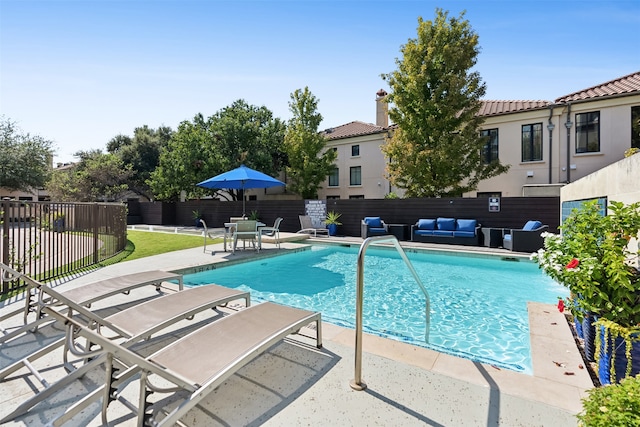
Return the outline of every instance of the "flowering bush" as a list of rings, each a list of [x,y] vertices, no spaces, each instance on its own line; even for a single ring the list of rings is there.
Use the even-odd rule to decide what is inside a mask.
[[[619,202],[611,201],[609,206],[610,214],[602,217],[597,201],[585,203],[581,210],[574,210],[561,227],[562,235],[547,233],[543,234],[545,246],[532,256],[546,274],[570,289],[577,299],[565,302],[573,314],[580,319],[583,311],[591,312],[601,318],[607,319],[624,327],[633,327],[640,326],[640,274],[637,268],[638,251],[633,251],[628,247],[631,237],[637,237],[640,230],[640,203],[625,205]]]
[[[602,217],[597,201],[585,203],[580,210],[574,210],[561,227],[562,235],[548,233],[544,235],[544,247],[531,256],[549,276],[570,289],[573,298],[566,302],[572,314],[580,319],[585,311],[598,316],[596,325],[605,327],[604,343],[600,342],[600,334],[596,334],[596,345],[598,349],[603,344],[608,348],[608,342],[619,337],[624,338],[627,362],[626,375],[630,375],[632,367],[631,350],[633,341],[638,341],[640,336],[640,272],[638,268],[638,249],[630,249],[631,238],[637,239],[640,228],[640,202],[626,206],[622,203],[611,201],[608,208],[611,213]],[[615,379],[615,352],[611,357],[611,376]],[[596,352],[596,361],[600,356],[600,352]],[[564,303],[557,306],[564,308]]]

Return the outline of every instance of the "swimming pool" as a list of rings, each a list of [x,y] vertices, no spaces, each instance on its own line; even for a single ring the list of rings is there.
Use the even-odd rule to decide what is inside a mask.
[[[429,343],[425,343],[425,297],[397,252],[384,248],[370,247],[365,258],[363,327],[365,331],[398,340],[517,371],[531,373],[527,300],[554,304],[559,296],[567,296],[567,290],[543,274],[534,263],[524,259],[517,262],[496,257],[430,252],[407,251],[407,255],[429,293],[431,304],[431,323]],[[185,285],[202,285],[212,283],[250,291],[253,301],[273,301],[304,309],[321,311],[324,320],[342,326],[355,328],[355,289],[358,246],[314,246],[308,250],[236,264],[184,276]]]

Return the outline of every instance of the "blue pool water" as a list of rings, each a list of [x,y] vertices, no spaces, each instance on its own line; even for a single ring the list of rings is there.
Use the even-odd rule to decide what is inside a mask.
[[[535,263],[526,260],[508,261],[495,257],[466,256],[432,252],[407,254],[429,293],[431,304],[431,323],[429,343],[425,343],[425,297],[397,252],[370,247],[365,258],[364,293],[364,331],[529,374],[531,369],[527,300],[554,304],[558,297],[567,295],[567,291],[540,271]],[[252,301],[272,301],[304,309],[320,311],[324,320],[339,325],[354,328],[355,320],[356,270],[358,247],[314,246],[309,250],[222,267],[208,271],[186,275],[184,279],[186,285],[202,285],[211,283],[251,291]]]

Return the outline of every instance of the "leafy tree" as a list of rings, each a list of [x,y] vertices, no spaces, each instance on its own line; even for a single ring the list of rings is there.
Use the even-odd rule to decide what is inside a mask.
[[[156,199],[177,201],[181,191],[185,190],[188,196],[192,197],[204,195],[204,190],[194,186],[199,182],[218,173],[221,168],[220,154],[210,149],[213,139],[209,131],[210,119],[206,120],[201,114],[197,114],[192,121],[183,121],[173,135],[166,148],[161,150],[158,168],[152,172],[149,183]]]
[[[0,120],[0,188],[5,188],[11,190],[31,191],[32,189],[43,188],[50,172],[53,153],[52,142],[39,136],[22,133],[11,120],[2,116]]]
[[[161,153],[159,167],[151,175],[150,184],[157,199],[162,200],[178,200],[181,191],[185,191],[188,197],[196,197],[218,191],[199,188],[196,184],[211,177],[237,167],[242,164],[273,176],[283,167],[284,157],[281,147],[286,125],[281,120],[273,117],[272,112],[266,108],[249,105],[243,100],[237,100],[230,106],[224,108],[205,120],[201,114],[196,115],[192,122],[186,121],[182,122],[166,148]],[[239,191],[230,192],[232,199],[237,200],[240,196]]]
[[[125,166],[130,166],[132,173],[128,183],[128,188],[135,193],[149,199],[153,198],[151,189],[147,181],[150,179],[152,173],[159,165],[160,154],[162,149],[167,146],[173,133],[172,129],[168,127],[160,127],[156,130],[152,129],[146,126],[135,128],[133,138],[123,135],[118,135],[109,141],[107,148],[108,152],[114,154],[120,158]]]
[[[80,161],[66,168],[55,170],[46,187],[53,201],[81,201],[85,202],[103,200],[114,200],[120,198],[128,188],[126,183],[131,177],[133,173],[130,166],[125,166],[119,157],[110,153],[105,154],[98,150],[77,152],[74,156],[79,157]]]
[[[326,179],[333,167],[333,163],[336,158],[335,150],[325,150],[326,140],[324,136],[317,131],[322,120],[322,115],[317,112],[318,99],[305,86],[304,90],[298,89],[290,95],[289,108],[293,116],[289,122],[284,141],[284,149],[288,157],[289,164],[286,168],[290,190],[307,199],[315,199],[322,182]]]
[[[488,141],[480,135],[482,121],[478,114],[486,88],[478,72],[471,72],[479,52],[478,37],[464,18],[464,12],[457,18],[449,18],[448,13],[436,8],[435,21],[418,20],[417,39],[411,39],[401,47],[402,59],[396,59],[397,70],[381,76],[389,83],[392,92],[387,100],[392,106],[389,112],[390,117],[399,127],[381,149],[389,159],[387,170],[392,185],[405,189],[407,197],[459,196],[476,188],[479,182],[507,171],[509,167],[500,164],[499,159],[487,164],[481,154],[483,147]]]

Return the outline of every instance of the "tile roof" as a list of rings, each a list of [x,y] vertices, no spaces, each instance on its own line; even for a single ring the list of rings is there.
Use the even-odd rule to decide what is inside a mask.
[[[492,116],[525,111],[530,110],[535,110],[545,108],[551,104],[551,101],[537,100],[483,100],[481,108],[478,113],[479,116]]]
[[[576,92],[564,96],[556,99],[555,103],[560,103],[590,99],[602,97],[629,95],[640,92],[640,71],[634,73]]]
[[[383,127],[359,121],[352,121],[352,122],[332,128],[327,129],[321,133],[330,140],[346,138],[350,137],[368,135],[385,132],[388,128]]]
[[[555,104],[606,97],[640,94],[640,71],[585,89],[560,97],[554,101],[538,100],[482,100],[482,105],[478,113],[479,116],[492,116],[543,109]],[[386,128],[358,121],[354,121],[343,125],[323,131],[322,134],[331,140],[381,133],[395,127],[395,123]]]

